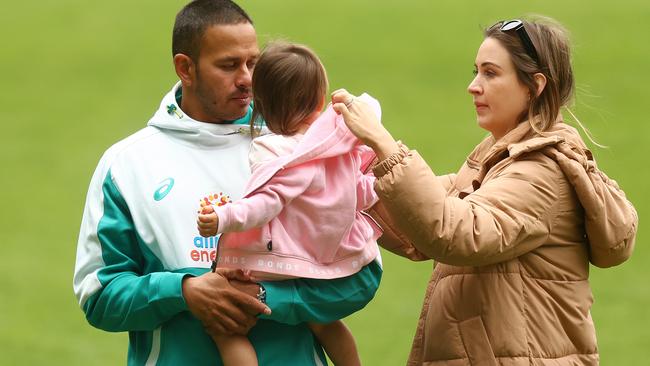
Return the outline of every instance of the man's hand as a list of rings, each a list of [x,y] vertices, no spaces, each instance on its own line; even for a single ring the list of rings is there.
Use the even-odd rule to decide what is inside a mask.
[[[213,206],[210,205],[203,207],[197,218],[197,224],[198,230],[201,236],[206,237],[210,237],[216,235],[218,230],[219,220],[217,215],[214,210]]]
[[[271,310],[252,295],[260,286],[250,281],[250,277],[241,270],[229,269],[217,269],[214,273],[210,272],[198,277],[187,277],[183,279],[182,288],[185,300],[191,313],[202,322],[208,333],[229,334],[236,334],[245,335],[255,324],[257,320],[257,315],[261,313],[270,314]],[[236,280],[237,287],[246,288],[250,295],[237,289],[228,282]]]

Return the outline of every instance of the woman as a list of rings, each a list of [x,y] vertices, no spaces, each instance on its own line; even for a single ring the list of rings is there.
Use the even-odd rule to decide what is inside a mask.
[[[375,188],[384,206],[377,217],[389,233],[394,228],[408,244],[385,238],[383,246],[414,259],[432,258],[437,262],[428,286],[408,365],[597,365],[599,361],[594,327],[590,314],[592,295],[588,280],[589,262],[602,268],[620,264],[631,255],[637,226],[637,213],[616,184],[597,169],[591,154],[575,129],[563,123],[560,108],[570,103],[574,89],[568,40],[561,26],[549,20],[525,21],[514,20],[498,23],[487,29],[475,61],[475,76],[468,88],[476,108],[478,125],[491,133],[471,153],[457,174],[437,177],[418,154],[395,140],[377,120],[371,110],[344,90],[333,93],[334,108],[342,114],[350,130],[375,151],[380,161],[373,170],[377,178]]]

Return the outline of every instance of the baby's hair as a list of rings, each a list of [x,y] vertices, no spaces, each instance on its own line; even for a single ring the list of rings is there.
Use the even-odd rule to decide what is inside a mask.
[[[255,67],[252,79],[252,85],[254,105],[251,121],[251,130],[255,135],[255,125],[264,121],[269,130],[276,134],[287,135],[293,135],[298,131],[301,123],[321,106],[327,92],[328,86],[326,71],[319,59],[313,51],[304,45],[276,41],[267,45],[263,51]]]

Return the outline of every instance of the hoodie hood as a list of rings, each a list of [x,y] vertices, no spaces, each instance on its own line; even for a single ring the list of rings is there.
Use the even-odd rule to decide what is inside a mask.
[[[304,137],[300,142],[293,153],[284,166],[287,167],[298,165],[310,160],[323,159],[336,156],[347,153],[361,143],[346,126],[342,116],[337,114],[333,109],[331,103],[327,108],[312,125],[307,131]],[[381,108],[379,102],[368,94],[364,93],[356,99],[370,105],[379,120],[381,120]]]
[[[474,151],[468,159],[468,163],[472,162],[481,166],[478,174],[479,180],[483,179],[489,169],[506,156],[515,159],[527,153],[538,151],[556,161],[569,182],[573,187],[584,210],[585,231],[590,251],[590,262],[599,267],[610,267],[622,263],[631,256],[634,246],[638,222],[637,212],[617,183],[599,170],[591,152],[586,146],[576,129],[558,120],[552,127],[541,135],[535,132],[528,122],[523,122],[495,143],[492,137],[486,138]]]
[[[295,149],[292,154],[280,157],[261,164],[254,172],[246,188],[245,197],[262,186],[280,170],[294,167],[307,162],[320,159],[326,159],[349,153],[354,151],[358,156],[362,167],[371,162],[375,157],[374,152],[359,141],[346,126],[342,116],[337,114],[330,103],[326,109],[311,125]],[[381,108],[379,102],[368,94],[365,93],[356,98],[371,106],[380,121],[381,119]]]
[[[152,126],[161,130],[171,137],[195,146],[206,147],[228,146],[235,143],[232,138],[233,135],[250,135],[248,124],[252,114],[252,105],[249,109],[246,115],[239,119],[228,123],[215,123],[201,122],[193,119],[186,114],[181,108],[177,100],[181,98],[181,84],[179,81],[163,98],[158,109],[148,122],[148,126]]]

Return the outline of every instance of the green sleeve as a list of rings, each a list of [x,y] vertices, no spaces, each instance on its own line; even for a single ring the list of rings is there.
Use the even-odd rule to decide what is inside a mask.
[[[176,314],[187,309],[182,293],[182,278],[188,274],[164,272],[160,262],[143,244],[135,229],[129,209],[124,199],[112,180],[109,171],[102,185],[104,211],[97,228],[97,236],[101,249],[104,265],[98,272],[97,276],[102,286],[97,292],[90,296],[83,306],[88,321],[95,327],[109,331],[125,331],[152,330]]]
[[[345,317],[365,307],[374,296],[378,288],[382,274],[381,266],[374,260],[354,275],[337,279],[310,279],[302,278],[291,280],[263,282],[266,292],[266,301],[272,311],[272,315],[260,317],[286,324],[293,325],[305,322],[328,323]]]

